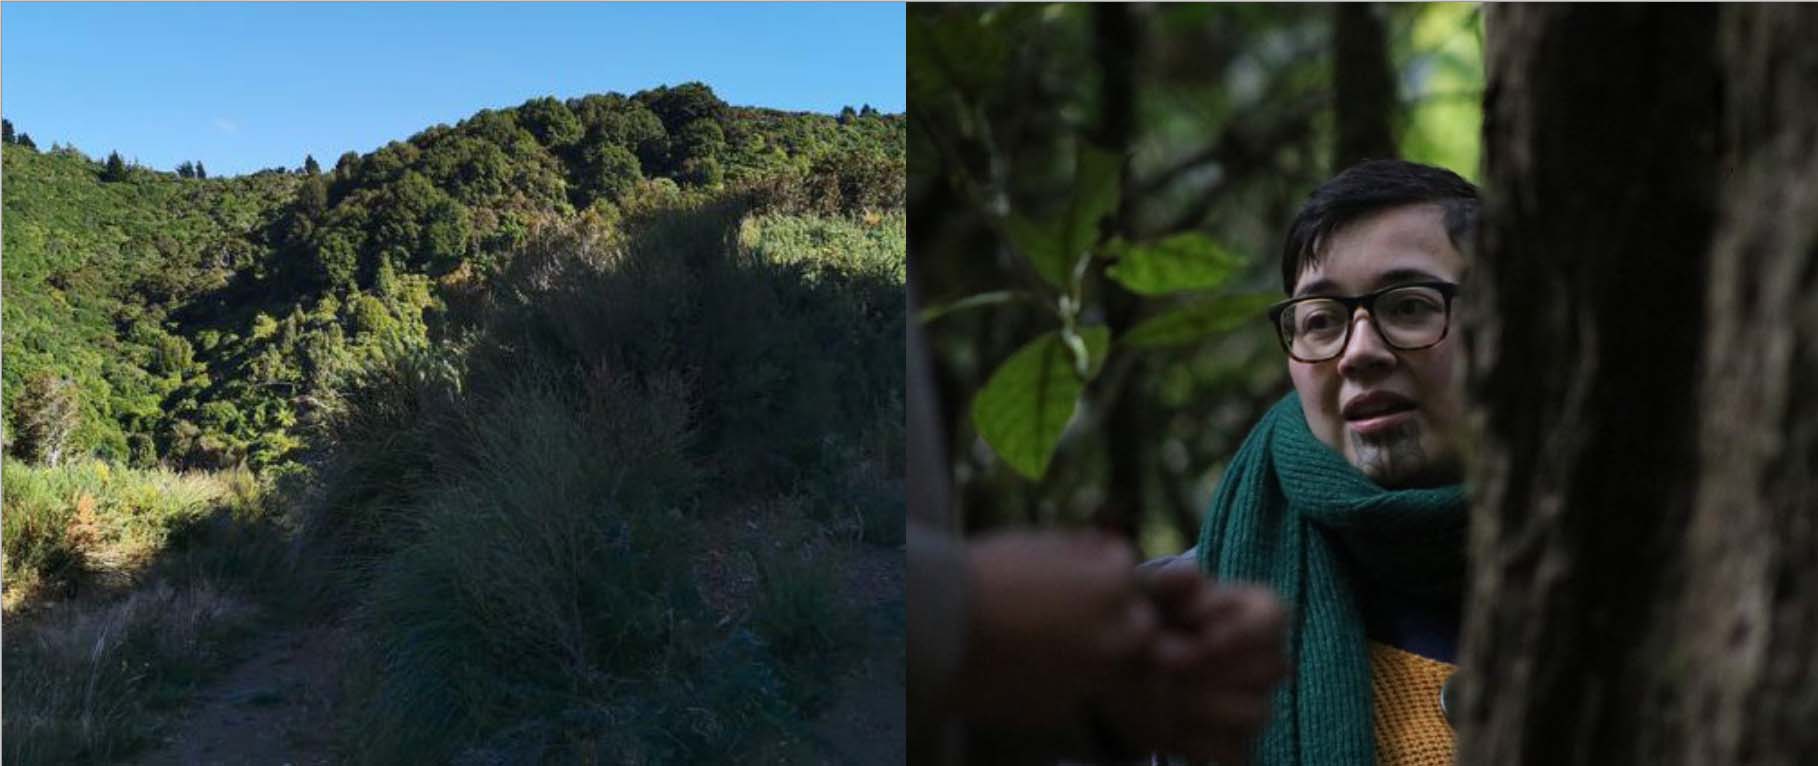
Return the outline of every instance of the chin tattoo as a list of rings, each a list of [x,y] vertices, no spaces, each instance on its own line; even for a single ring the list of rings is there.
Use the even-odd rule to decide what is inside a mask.
[[[1387,486],[1405,481],[1419,475],[1428,467],[1429,457],[1422,443],[1419,424],[1410,423],[1390,432],[1367,438],[1353,431],[1347,432],[1359,469],[1378,483]]]

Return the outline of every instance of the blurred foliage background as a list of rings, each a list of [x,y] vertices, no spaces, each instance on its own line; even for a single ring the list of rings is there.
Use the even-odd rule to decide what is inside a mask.
[[[970,533],[1008,525],[1093,525],[1130,534],[1150,557],[1188,548],[1223,466],[1262,411],[1289,389],[1284,358],[1258,306],[1279,298],[1281,234],[1307,193],[1356,160],[1391,156],[1443,166],[1476,180],[1483,82],[1481,13],[1477,4],[1321,4],[909,6],[909,152],[910,266],[933,352],[959,510]],[[1014,370],[1023,385],[992,378],[999,369]],[[1136,279],[1137,255],[1151,278]]]

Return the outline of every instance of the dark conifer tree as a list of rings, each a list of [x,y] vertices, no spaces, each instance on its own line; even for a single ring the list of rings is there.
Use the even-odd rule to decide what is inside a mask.
[[[0,143],[11,144],[15,143],[15,139],[14,128],[10,120],[0,120]]]
[[[35,150],[37,147],[30,137],[28,133],[20,133],[17,141],[18,145]]]
[[[202,162],[196,161],[195,168],[196,177],[200,179],[207,179],[207,174]]]
[[[320,175],[321,169],[319,165],[312,155],[306,155],[306,159],[303,168],[306,175],[313,176]]]
[[[110,182],[124,180],[127,175],[127,169],[125,163],[118,153],[114,150],[107,158],[101,180]]]

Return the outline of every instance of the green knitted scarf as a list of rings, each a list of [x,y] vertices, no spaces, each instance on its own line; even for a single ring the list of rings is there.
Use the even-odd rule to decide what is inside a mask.
[[[1464,568],[1465,497],[1459,485],[1428,489],[1384,490],[1310,433],[1297,394],[1291,393],[1268,411],[1242,444],[1219,483],[1199,539],[1199,566],[1219,580],[1264,583],[1276,590],[1290,613],[1288,655],[1295,674],[1277,690],[1256,760],[1265,766],[1313,764],[1374,764],[1375,754],[1371,712],[1371,681],[1364,625],[1356,595],[1361,589],[1436,602],[1460,598]]]

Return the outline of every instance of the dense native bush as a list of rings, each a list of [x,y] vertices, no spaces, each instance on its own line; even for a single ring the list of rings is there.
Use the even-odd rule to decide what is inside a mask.
[[[834,117],[729,107],[700,85],[489,110],[321,169],[275,169],[232,180],[131,168],[115,182],[80,152],[6,145],[6,377],[8,454],[51,463],[40,421],[65,423],[56,468],[7,461],[6,556],[8,595],[114,591],[54,608],[7,647],[7,756],[27,761],[108,761],[145,742],[147,714],[226,666],[236,635],[314,609],[345,610],[353,617],[356,670],[338,740],[370,761],[721,763],[799,736],[864,631],[837,585],[832,541],[890,542],[900,531],[900,489],[902,213],[883,196],[835,179],[855,151],[901,156],[901,117]],[[750,567],[748,592],[697,575],[707,547]],[[758,541],[720,539],[756,506],[790,520]],[[69,397],[20,395],[36,380],[64,380]],[[80,657],[52,634],[96,647]],[[286,498],[279,507],[245,499],[267,492]]]
[[[205,178],[192,162],[171,173],[124,167],[113,171],[70,147],[43,154],[18,142],[6,143],[5,312],[4,386],[9,402],[31,376],[45,372],[73,381],[78,410],[67,449],[112,459],[212,469],[244,462],[261,468],[297,457],[305,419],[295,401],[323,397],[337,370],[377,357],[376,346],[359,331],[374,326],[369,309],[342,323],[302,321],[287,334],[258,332],[256,315],[281,319],[330,297],[347,302],[362,294],[386,297],[393,325],[418,342],[462,333],[467,313],[447,309],[505,270],[532,233],[605,203],[628,220],[722,186],[742,188],[771,179],[816,191],[812,203],[825,214],[887,208],[899,195],[906,126],[901,116],[866,115],[854,119],[728,106],[704,85],[692,83],[635,93],[532,99],[517,107],[484,110],[453,126],[436,126],[365,155],[346,153],[328,173],[277,169],[235,178]],[[244,413],[290,411],[290,416],[203,422],[201,408],[219,400]],[[423,287],[406,302],[386,293],[386,268],[392,284],[415,279]],[[172,357],[169,336],[192,346],[187,365]],[[157,333],[133,332],[148,323]]]

